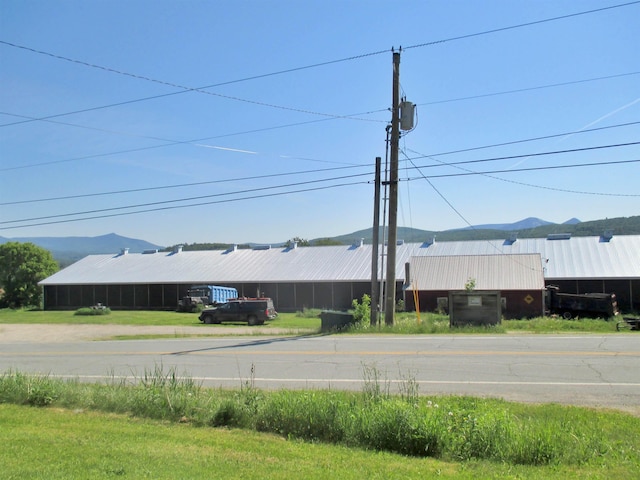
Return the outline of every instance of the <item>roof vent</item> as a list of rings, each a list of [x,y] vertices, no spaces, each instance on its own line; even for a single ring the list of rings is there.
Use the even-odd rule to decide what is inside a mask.
[[[173,249],[173,253],[181,253],[183,250],[183,245],[176,245]]]
[[[353,247],[359,248],[363,246],[364,244],[364,238],[360,238],[360,239],[356,241],[353,243]]]
[[[399,246],[404,245],[404,241],[405,240],[401,239],[396,241],[396,245]]]
[[[605,230],[601,236],[600,239],[601,242],[609,242],[613,237],[613,230],[607,229],[609,230]]]
[[[253,250],[269,250],[271,249],[271,245],[255,245],[253,248]]]
[[[517,240],[518,236],[518,232],[512,232],[512,234],[511,232],[506,240],[505,238],[504,245],[513,245]]]
[[[123,248],[122,248],[120,252],[120,255],[127,255],[129,252],[129,248],[127,247]]]
[[[156,249],[148,249],[150,250],[145,250],[141,253],[146,254],[154,254],[158,252],[158,250]]]
[[[557,233],[555,234],[550,234],[547,236],[547,240],[569,240],[571,237],[571,233]]]

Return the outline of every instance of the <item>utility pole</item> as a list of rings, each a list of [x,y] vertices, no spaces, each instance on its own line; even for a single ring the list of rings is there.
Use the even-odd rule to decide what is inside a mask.
[[[374,200],[374,213],[372,239],[372,264],[371,283],[370,326],[376,326],[378,321],[378,312],[380,300],[380,296],[378,279],[379,245],[380,197],[381,175],[381,158],[376,156],[375,175]]]
[[[400,127],[399,123],[400,115],[399,75],[400,61],[400,52],[393,52],[393,93],[391,135],[390,156],[389,193],[389,227],[388,236],[387,259],[386,291],[385,296],[385,325],[394,325],[395,309],[396,281],[396,263],[397,229],[398,189],[399,147]]]

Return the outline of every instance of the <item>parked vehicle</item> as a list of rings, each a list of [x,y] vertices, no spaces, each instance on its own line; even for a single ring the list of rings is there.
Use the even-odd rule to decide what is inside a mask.
[[[180,300],[178,306],[178,311],[187,312],[195,312],[201,306],[206,307],[212,305],[216,305],[238,297],[238,293],[235,288],[211,285],[196,285],[188,289],[187,295]]]
[[[200,321],[207,324],[219,324],[226,321],[245,322],[249,325],[263,325],[267,320],[271,320],[277,317],[277,313],[275,309],[271,298],[238,298],[218,305],[214,307],[203,310],[199,317]]]
[[[566,319],[570,319],[576,316],[597,317],[601,317],[608,318],[619,314],[616,297],[615,293],[595,293],[573,294],[559,292],[559,287],[550,285],[547,288],[545,297],[546,307],[549,313],[562,315]]]

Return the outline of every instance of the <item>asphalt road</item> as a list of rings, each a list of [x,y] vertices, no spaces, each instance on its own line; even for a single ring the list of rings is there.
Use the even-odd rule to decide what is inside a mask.
[[[495,397],[524,402],[545,403],[549,402],[621,409],[640,415],[640,334],[594,335],[586,335],[412,336],[361,336],[339,335],[286,337],[227,337],[200,339],[47,343],[0,342],[0,371],[15,369],[25,373],[42,373],[91,381],[100,381],[111,376],[135,378],[161,367],[166,373],[175,368],[176,373],[188,375],[206,386],[239,387],[248,383],[260,388],[311,388],[362,389],[364,384],[377,376],[381,386],[394,392],[416,383],[421,394],[459,394]]]

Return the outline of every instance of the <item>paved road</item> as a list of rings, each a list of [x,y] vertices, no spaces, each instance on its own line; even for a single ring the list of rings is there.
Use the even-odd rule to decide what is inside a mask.
[[[377,374],[383,387],[396,391],[411,382],[417,383],[421,394],[464,394],[495,397],[527,402],[551,402],[622,409],[640,415],[640,335],[611,335],[393,336],[363,336],[229,337],[198,339],[53,343],[30,344],[0,341],[0,371],[16,369],[22,372],[37,372],[97,381],[111,375],[134,378],[161,365],[165,372],[175,367],[177,374],[186,374],[208,386],[239,386],[249,382],[260,388],[312,388],[361,389],[368,378]]]

